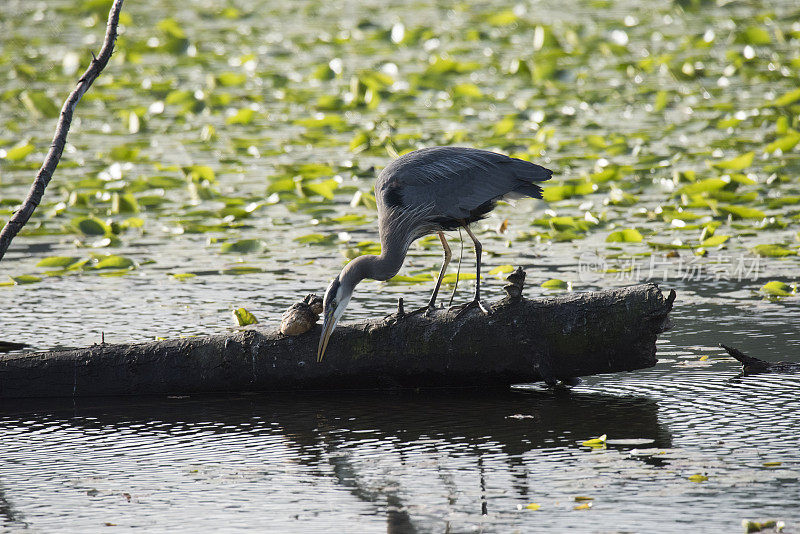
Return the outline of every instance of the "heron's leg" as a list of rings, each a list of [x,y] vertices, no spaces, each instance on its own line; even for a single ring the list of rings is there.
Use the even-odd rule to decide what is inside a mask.
[[[464,225],[465,230],[473,241],[476,255],[476,283],[475,296],[472,302],[460,311],[459,315],[468,309],[475,306],[479,307],[484,313],[489,314],[490,312],[489,308],[480,301],[480,290],[481,268],[482,245],[481,244],[472,232],[468,225]]]
[[[435,302],[445,273],[452,256],[451,250],[442,231],[437,233],[442,243],[444,254],[444,258],[441,269],[427,308],[431,309],[435,307]]]
[[[457,288],[459,282],[460,276],[461,264],[463,259],[463,255],[464,247],[463,237],[461,233],[461,228],[459,227],[460,252],[458,264],[457,268],[456,277],[455,283],[447,306],[452,306],[453,301],[456,294]]]

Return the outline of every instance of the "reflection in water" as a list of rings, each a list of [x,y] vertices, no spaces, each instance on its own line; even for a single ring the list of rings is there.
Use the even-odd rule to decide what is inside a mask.
[[[4,488],[0,485],[0,527],[23,527],[27,526],[21,519],[19,515],[12,507],[6,498]]]
[[[186,529],[188,521],[195,530],[265,526],[277,531],[439,532],[496,531],[570,528],[649,531],[674,523],[676,514],[696,531],[731,531],[746,517],[774,517],[792,522],[800,467],[796,454],[800,376],[763,375],[730,382],[735,365],[723,360],[693,369],[694,355],[676,362],[633,374],[591,378],[575,392],[559,393],[537,389],[508,392],[377,392],[196,398],[4,402],[0,407],[0,482],[6,493],[0,501],[0,529],[26,525],[43,530],[91,531],[106,523],[157,530]],[[607,433],[609,448],[594,450],[580,445],[583,440]],[[594,498],[590,512],[573,511],[576,495]],[[691,482],[687,477],[700,473],[710,477],[703,485]],[[532,502],[542,506],[536,512],[525,507]]]
[[[178,509],[197,497],[186,476],[206,485],[231,478],[261,488],[281,480],[280,492],[272,492],[259,511],[248,510],[279,528],[291,526],[295,517],[311,529],[335,519],[318,508],[318,518],[305,517],[322,502],[352,510],[345,493],[365,505],[358,517],[383,518],[385,531],[399,533],[449,529],[459,531],[466,525],[494,521],[514,523],[520,520],[514,503],[525,503],[548,476],[537,463],[565,460],[577,452],[576,441],[606,432],[620,438],[649,438],[659,447],[670,447],[670,434],[658,423],[656,403],[643,397],[594,394],[565,394],[461,391],[454,392],[331,395],[226,397],[213,399],[87,400],[68,405],[50,402],[3,403],[0,434],[6,446],[2,461],[23,465],[8,470],[19,478],[35,463],[50,471],[26,483],[32,492],[53,491],[52,484],[74,486],[68,502],[81,493],[86,521],[106,521],[106,504],[125,494],[135,502],[154,506],[159,499],[153,484],[175,486],[172,505]],[[141,526],[141,517],[128,517],[128,511],[114,510],[108,522]],[[216,498],[232,504],[244,496],[226,491]],[[539,451],[560,451],[553,459],[540,458]],[[0,523],[8,527],[16,520],[9,511]],[[33,525],[49,523],[34,511]],[[159,526],[168,526],[171,518],[160,514]],[[156,482],[141,484],[138,479],[156,476]],[[347,525],[347,511],[337,518]]]

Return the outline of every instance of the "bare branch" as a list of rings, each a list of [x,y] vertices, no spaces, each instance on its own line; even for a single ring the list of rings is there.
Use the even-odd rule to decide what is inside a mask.
[[[105,38],[99,56],[95,57],[92,52],[93,59],[89,66],[79,80],[75,89],[70,93],[61,110],[53,141],[45,159],[20,209],[15,212],[0,233],[0,259],[1,261],[13,239],[26,224],[41,201],[46,188],[60,160],[72,120],[74,108],[88,89],[106,66],[113,52],[115,41],[117,37],[117,28],[123,0],[115,0],[109,13]]]

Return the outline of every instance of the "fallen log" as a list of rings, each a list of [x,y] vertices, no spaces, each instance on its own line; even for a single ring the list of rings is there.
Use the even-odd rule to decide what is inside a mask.
[[[0,356],[0,398],[105,396],[112,395],[174,395],[195,393],[408,387],[497,387],[543,380],[552,385],[559,379],[569,383],[574,377],[647,368],[656,364],[656,336],[667,329],[675,291],[665,297],[654,283],[607,291],[570,294],[548,299],[526,299],[520,295],[525,272],[519,270],[508,278],[513,282],[506,287],[507,296],[492,305],[493,312],[488,316],[475,309],[458,317],[457,310],[440,309],[429,315],[398,313],[385,318],[340,326],[333,334],[324,361],[315,361],[320,325],[299,336],[285,336],[276,329],[253,325],[230,333],[137,344],[101,344],[81,349]]]

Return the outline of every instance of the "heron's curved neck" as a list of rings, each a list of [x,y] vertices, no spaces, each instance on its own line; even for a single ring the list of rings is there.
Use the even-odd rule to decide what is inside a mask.
[[[363,279],[368,278],[383,281],[390,279],[398,273],[402,266],[407,252],[407,247],[384,247],[380,256],[372,255],[364,255],[354,259],[344,267],[340,276],[343,284],[346,282],[350,285],[354,286]]]

